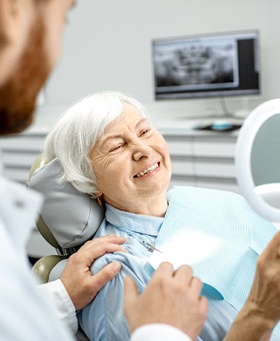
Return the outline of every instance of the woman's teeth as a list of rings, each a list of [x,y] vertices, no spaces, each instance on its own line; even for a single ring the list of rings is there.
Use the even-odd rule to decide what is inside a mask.
[[[158,163],[156,163],[156,164],[137,174],[136,175],[135,177],[139,178],[140,177],[148,173],[154,171],[157,167],[158,169]]]

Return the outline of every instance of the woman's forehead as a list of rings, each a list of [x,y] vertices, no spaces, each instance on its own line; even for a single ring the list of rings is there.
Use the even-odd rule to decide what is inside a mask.
[[[110,123],[105,129],[98,142],[99,144],[103,144],[107,142],[108,140],[113,139],[122,138],[124,133],[127,129],[126,130],[127,127],[129,131],[133,131],[137,130],[140,126],[146,122],[148,122],[147,118],[142,116],[142,114],[138,111],[135,111],[131,112],[124,112],[117,118]]]
[[[147,118],[143,116],[141,112],[136,108],[131,105],[126,105],[128,106],[124,106],[124,109],[120,115],[116,118],[105,128],[104,133],[116,130],[121,127],[128,126],[136,127],[137,126],[142,122],[147,121]]]

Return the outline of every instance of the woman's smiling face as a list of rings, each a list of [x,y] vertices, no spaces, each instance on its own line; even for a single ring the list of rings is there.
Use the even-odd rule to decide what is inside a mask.
[[[106,127],[104,133],[97,142],[90,155],[94,172],[97,180],[97,186],[102,194],[105,201],[115,207],[126,211],[143,214],[149,213],[148,206],[151,210],[166,202],[166,191],[169,185],[171,174],[171,162],[166,142],[162,136],[136,108],[129,104],[125,104],[123,113]]]

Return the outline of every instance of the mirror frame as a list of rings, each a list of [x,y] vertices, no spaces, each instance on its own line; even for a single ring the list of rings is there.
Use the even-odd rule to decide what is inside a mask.
[[[251,168],[251,151],[256,136],[259,130],[266,120],[277,114],[280,115],[280,99],[273,99],[263,103],[254,109],[245,120],[240,130],[237,140],[235,151],[235,162],[237,181],[241,189],[242,193],[249,203],[252,208],[259,214],[270,221],[278,223],[280,222],[280,209],[271,206],[267,203],[255,192],[255,185],[253,179]]]

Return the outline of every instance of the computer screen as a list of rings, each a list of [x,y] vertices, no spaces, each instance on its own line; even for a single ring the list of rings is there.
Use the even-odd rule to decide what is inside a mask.
[[[154,39],[152,43],[155,96],[156,100],[163,99],[181,99],[192,98],[252,95],[260,93],[260,71],[259,48],[259,34],[257,30],[244,31],[212,34],[202,34],[195,36],[191,36],[172,38]]]

